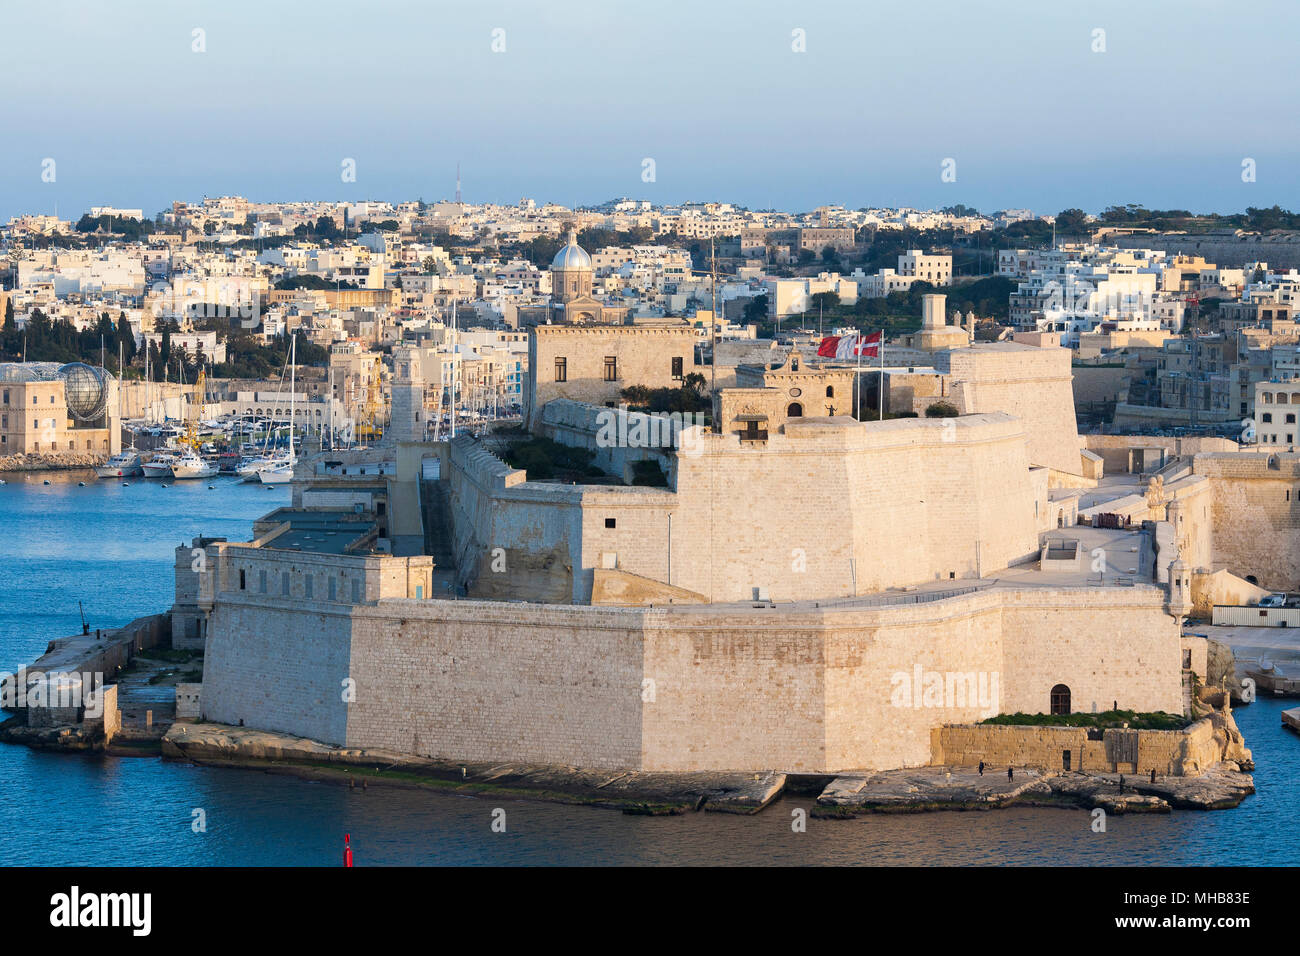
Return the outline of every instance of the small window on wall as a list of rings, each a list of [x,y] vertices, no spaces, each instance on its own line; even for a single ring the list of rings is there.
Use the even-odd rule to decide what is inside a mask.
[[[671,360],[671,374],[673,378],[680,379],[683,377],[683,358],[680,356],[674,356]]]
[[[616,518],[604,518],[604,527],[607,529],[614,529],[616,526]]]
[[[246,589],[246,572],[242,568],[239,572],[239,588],[241,591]]]
[[[604,381],[611,382],[618,380],[617,360],[617,356],[606,356],[604,359]]]
[[[555,382],[567,382],[567,361],[565,357],[556,357],[555,362]]]
[[[1071,692],[1067,685],[1057,684],[1050,691],[1050,714],[1055,715],[1067,715],[1071,713]]]

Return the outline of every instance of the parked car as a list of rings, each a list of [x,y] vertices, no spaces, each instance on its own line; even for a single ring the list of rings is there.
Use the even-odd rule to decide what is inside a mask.
[[[1286,602],[1286,594],[1276,593],[1268,595],[1260,600],[1258,606],[1262,608],[1280,608],[1285,606]]]

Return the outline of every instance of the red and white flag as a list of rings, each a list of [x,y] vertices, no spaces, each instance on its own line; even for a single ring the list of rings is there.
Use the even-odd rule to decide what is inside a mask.
[[[823,337],[817,352],[819,357],[828,357],[832,358],[836,357],[838,347],[841,337],[837,336]]]
[[[883,332],[877,332],[867,336],[855,336],[856,342],[854,346],[853,355],[862,356],[877,357],[883,341]]]
[[[857,333],[845,336],[831,336],[823,338],[818,349],[818,356],[839,359],[850,359],[862,356],[877,357],[884,333],[878,332],[865,337]]]

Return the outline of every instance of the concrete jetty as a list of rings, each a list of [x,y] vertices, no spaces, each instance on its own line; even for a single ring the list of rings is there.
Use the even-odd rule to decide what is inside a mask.
[[[1300,707],[1297,707],[1282,711],[1282,720],[1283,726],[1300,733]]]

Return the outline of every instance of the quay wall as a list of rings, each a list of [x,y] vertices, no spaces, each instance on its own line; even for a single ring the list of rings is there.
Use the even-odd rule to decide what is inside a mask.
[[[1047,712],[1053,685],[1070,685],[1079,709],[1117,694],[1133,710],[1182,712],[1178,625],[1164,610],[1161,589],[1141,587],[992,588],[921,603],[891,605],[602,607],[560,606],[503,602],[393,599],[352,607],[229,592],[219,596],[209,632],[201,706],[205,720],[299,735],[331,744],[469,761],[517,761],[646,771],[764,770],[823,773],[924,765],[930,761],[932,728],[1012,711]],[[935,673],[941,682],[937,698],[926,694]],[[957,694],[942,691],[955,674]]]
[[[935,728],[931,733],[933,765],[976,766],[982,761],[990,768],[1018,767],[1050,772],[1065,769],[1065,754],[1069,753],[1069,769],[1077,771],[1148,774],[1154,769],[1158,775],[1191,776],[1202,772],[1220,761],[1223,745],[1216,737],[1213,722],[1207,718],[1195,722],[1181,730],[1129,730],[1108,728],[1097,738],[1081,727],[999,725],[957,725]],[[1130,760],[1135,745],[1137,761]]]

